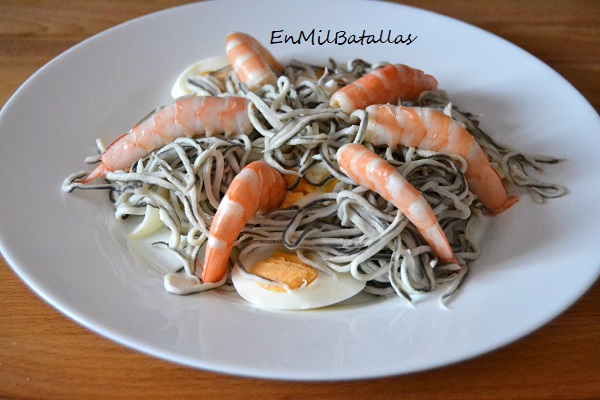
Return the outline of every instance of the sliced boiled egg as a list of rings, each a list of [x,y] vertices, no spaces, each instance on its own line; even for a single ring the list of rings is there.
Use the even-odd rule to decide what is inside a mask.
[[[176,99],[185,96],[191,95],[195,93],[192,87],[188,82],[188,78],[191,77],[202,75],[215,71],[217,71],[229,65],[229,59],[225,56],[216,56],[203,59],[187,67],[177,78],[173,87],[172,86],[171,94],[172,98]]]
[[[147,205],[143,220],[130,234],[129,237],[132,239],[140,239],[148,236],[155,232],[159,229],[164,225],[160,218],[160,212],[158,208],[148,205]]]
[[[137,225],[135,229],[130,233],[129,237],[132,239],[141,239],[146,237],[152,234],[164,226],[164,224],[160,216],[160,210],[156,207],[147,205],[144,217],[141,223]],[[169,193],[165,188],[159,188],[156,193],[158,194],[167,199],[168,199]]]
[[[357,280],[349,274],[324,273],[302,262],[295,253],[276,251],[264,252],[256,251],[245,257],[244,263],[246,270],[237,265],[232,269],[231,278],[234,286],[241,297],[254,304],[264,308],[283,310],[296,310],[318,308],[338,303],[350,298],[362,291],[365,286],[366,282]]]

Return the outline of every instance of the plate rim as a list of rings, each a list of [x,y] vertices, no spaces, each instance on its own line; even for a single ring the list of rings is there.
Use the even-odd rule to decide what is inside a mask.
[[[16,275],[41,298],[59,312],[89,329],[99,335],[128,347],[147,354],[170,361],[174,361],[170,357],[164,358],[156,352],[147,352],[142,347],[120,340],[122,337],[111,335],[96,329],[90,321],[82,316],[75,314],[69,309],[58,308],[52,298],[48,297],[33,279],[20,268],[18,268],[18,256],[14,256],[12,250],[4,247],[4,241],[0,232],[0,250],[7,263]],[[154,18],[158,15],[169,12],[176,12],[181,8],[194,8],[204,3],[194,3],[173,7],[161,11],[157,11],[122,23],[96,34],[61,53],[43,66],[24,82],[9,99],[0,112],[0,122],[6,109],[11,109],[13,100],[18,97],[24,88],[51,65],[66,54],[72,54],[76,48],[83,47],[102,36],[120,29],[124,26],[133,26],[138,21],[150,17]],[[475,26],[459,20],[415,7],[381,2],[393,7],[405,7],[452,20],[457,23],[471,27],[503,41],[541,63],[565,83],[587,104],[595,111],[591,105],[576,88],[545,63],[526,51],[500,37]],[[596,268],[596,276],[579,295],[574,295],[574,300],[565,305],[563,309],[533,330],[529,331],[526,335],[530,334],[566,310],[592,286],[600,274],[600,268]],[[223,369],[219,370],[212,369],[208,366],[198,366],[204,369],[231,374],[239,374],[235,372]],[[510,339],[493,349],[505,346],[524,335],[517,334],[515,338]],[[351,377],[329,378],[324,380],[353,379],[365,379],[364,377],[355,376]],[[366,378],[371,378],[396,375],[393,371],[388,375],[375,374]],[[251,373],[247,376],[269,378],[269,376],[256,375]],[[281,376],[273,379],[293,379],[295,378]],[[474,354],[467,358],[475,357],[486,352]],[[467,359],[463,358],[450,363],[458,362]],[[364,3],[360,0],[355,0],[355,3]],[[444,363],[434,367],[449,364]],[[237,3],[232,0],[228,3]]]

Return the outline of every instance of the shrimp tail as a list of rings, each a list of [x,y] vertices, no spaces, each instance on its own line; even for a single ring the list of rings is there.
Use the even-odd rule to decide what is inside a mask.
[[[480,201],[485,205],[492,215],[496,215],[506,210],[519,201],[518,196],[508,196],[505,189],[498,187],[496,191],[491,191],[486,189],[486,186],[491,186],[495,181],[497,186],[502,183],[502,179],[496,170],[490,166],[476,178],[472,178],[468,180],[470,189],[473,193],[477,193]]]
[[[97,178],[102,177],[108,172],[106,165],[102,161],[99,165],[86,176],[81,179],[77,180],[76,182],[83,184],[87,184]]]
[[[518,202],[518,197],[516,196],[511,196],[506,199],[506,201],[499,207],[488,210],[494,215],[496,215],[506,210]]]

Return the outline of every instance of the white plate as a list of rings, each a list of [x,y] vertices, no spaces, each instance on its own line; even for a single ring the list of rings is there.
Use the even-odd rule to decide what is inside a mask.
[[[498,348],[535,330],[566,309],[590,287],[600,272],[600,247],[597,243],[600,189],[600,121],[597,113],[571,85],[540,61],[506,41],[464,23],[419,9],[378,2],[318,1],[253,1],[251,13],[261,18],[248,18],[246,2],[208,2],[171,9],[122,24],[79,44],[43,67],[15,93],[0,114],[0,241],[2,253],[18,275],[47,302],[91,330],[139,351],[189,366],[238,375],[299,380],[322,380],[367,378],[406,373],[449,364]],[[82,158],[94,151],[94,138],[114,139],[156,106],[167,101],[173,81],[184,68],[199,58],[223,54],[225,35],[232,30],[246,31],[267,44],[274,29],[295,35],[313,28],[359,34],[363,31],[379,35],[380,29],[417,38],[411,45],[372,44],[358,45],[273,44],[267,46],[281,61],[296,58],[324,64],[329,56],[343,62],[355,57],[405,63],[432,73],[460,107],[481,115],[483,129],[525,151],[569,158],[567,163],[549,168],[548,179],[568,186],[570,195],[539,206],[524,197],[517,205],[496,218],[482,245],[483,255],[474,266],[466,284],[447,310],[439,307],[437,299],[423,300],[414,309],[395,296],[379,302],[311,312],[271,312],[260,310],[219,291],[184,297],[169,295],[162,290],[162,278],[152,263],[133,258],[113,220],[104,193],[61,193],[61,183],[66,176],[83,168]]]

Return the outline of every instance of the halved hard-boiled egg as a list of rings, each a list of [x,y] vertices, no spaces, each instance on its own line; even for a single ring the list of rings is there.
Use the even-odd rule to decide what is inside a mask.
[[[238,294],[247,301],[264,308],[283,310],[296,310],[318,308],[338,303],[353,297],[364,289],[366,282],[357,280],[349,274],[325,273],[314,268],[302,262],[295,253],[271,250],[266,255],[264,251],[255,251],[247,256],[244,261],[245,270],[238,265],[233,268],[231,278]]]

